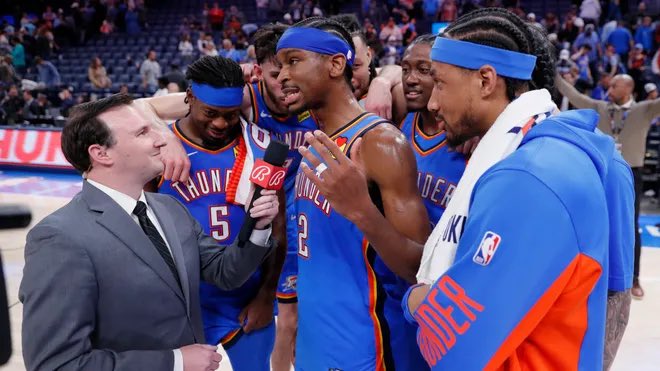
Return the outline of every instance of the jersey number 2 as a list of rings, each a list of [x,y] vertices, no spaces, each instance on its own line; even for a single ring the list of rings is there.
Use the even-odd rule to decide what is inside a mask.
[[[298,229],[299,227],[298,236],[298,253],[301,257],[306,259],[309,258],[309,252],[307,244],[306,245],[308,234],[308,223],[307,218],[305,214],[300,214],[298,217]]]
[[[221,242],[227,240],[230,234],[230,229],[229,222],[225,219],[228,215],[228,206],[211,206],[210,209],[210,225],[211,235],[216,241]]]

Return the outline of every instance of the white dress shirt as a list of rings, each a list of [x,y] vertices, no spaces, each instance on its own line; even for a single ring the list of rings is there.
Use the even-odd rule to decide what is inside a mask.
[[[139,225],[138,217],[133,213],[138,201],[130,196],[92,180],[87,179],[88,183],[99,189],[111,198],[124,210],[128,213],[135,222]],[[159,222],[153,211],[147,201],[144,192],[142,191],[138,200],[144,202],[147,207],[147,215],[149,219],[153,224],[165,242],[169,251],[172,256],[172,251]],[[259,246],[265,246],[271,234],[272,229],[270,227],[265,230],[254,230],[250,237],[250,242]],[[174,349],[174,366],[173,371],[183,371],[183,358],[180,349]]]

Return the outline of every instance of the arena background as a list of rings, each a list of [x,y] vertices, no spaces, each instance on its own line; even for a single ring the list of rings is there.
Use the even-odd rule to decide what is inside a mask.
[[[490,1],[414,0],[360,1],[334,0],[315,1],[287,0],[227,1],[169,0],[153,1],[99,0],[85,1],[1,0],[0,5],[0,204],[27,204],[33,212],[33,225],[46,215],[66,203],[81,187],[81,179],[64,159],[60,149],[60,130],[72,105],[123,91],[140,98],[185,89],[181,76],[187,65],[201,55],[219,54],[243,63],[254,63],[249,37],[265,22],[292,23],[307,16],[354,13],[363,24],[369,45],[374,50],[377,65],[398,63],[407,44],[417,35],[441,29],[458,15],[478,6],[504,6],[546,29],[558,49],[576,50],[574,42],[590,20],[581,17],[580,1]],[[646,293],[644,300],[633,302],[629,324],[613,370],[657,370],[660,363],[660,273],[660,219],[658,186],[660,134],[656,118],[648,135],[644,177],[645,193],[640,221],[643,237],[641,280]],[[618,5],[613,1],[603,1],[600,17],[592,20],[605,50],[604,31],[612,20],[623,20],[636,44],[642,44],[642,63],[629,71],[637,81],[637,101],[646,98],[645,83],[660,83],[660,68],[657,50],[660,43],[660,0],[642,2],[621,0]],[[13,356],[3,370],[24,370],[21,353],[21,327],[22,307],[17,296],[24,260],[25,230],[0,231],[0,249],[4,263],[13,342]],[[146,76],[155,63],[143,68],[148,51],[153,51],[161,72]],[[639,30],[645,14],[653,18],[650,30]],[[607,68],[608,59],[602,57],[595,62],[596,70]],[[90,70],[90,64],[97,56],[104,67]],[[229,361],[222,361],[221,369],[231,369]],[[580,87],[589,93],[598,81],[592,81],[593,87]],[[626,65],[616,66],[624,72]]]

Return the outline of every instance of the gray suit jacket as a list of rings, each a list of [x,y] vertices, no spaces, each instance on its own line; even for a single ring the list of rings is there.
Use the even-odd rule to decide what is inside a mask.
[[[183,205],[170,196],[146,192],[147,201],[157,217],[172,251],[181,282],[181,289],[162,258],[138,224],[111,198],[85,181],[83,189],[72,201],[43,220],[29,232],[26,245],[24,275],[18,296],[24,305],[22,334],[24,360],[28,370],[173,370],[173,350],[188,344],[204,342],[199,295],[200,278],[227,290],[241,286],[260,265],[273,248],[271,242],[265,247],[248,243],[243,248],[219,246],[212,238],[204,234],[200,226]]]

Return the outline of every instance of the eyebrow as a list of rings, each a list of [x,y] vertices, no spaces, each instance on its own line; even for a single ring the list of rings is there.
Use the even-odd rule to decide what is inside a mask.
[[[143,124],[139,126],[132,132],[135,134],[136,134],[148,128],[149,128],[150,125],[148,124]]]

